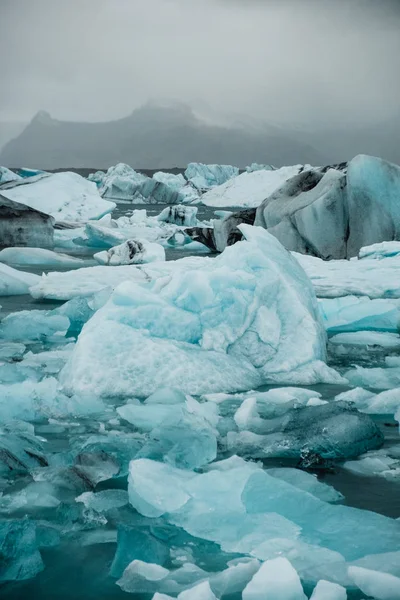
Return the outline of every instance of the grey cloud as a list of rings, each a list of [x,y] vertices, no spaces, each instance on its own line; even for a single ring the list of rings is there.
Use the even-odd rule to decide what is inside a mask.
[[[199,106],[208,105],[219,113],[240,113],[278,123],[324,123],[380,121],[397,112],[400,85],[397,75],[400,50],[400,3],[386,0],[203,0],[199,2],[184,0],[71,0],[67,3],[50,0],[0,0],[0,51],[2,58],[2,92],[0,96],[0,120],[29,118],[40,109],[48,110],[56,119],[103,120],[122,117],[149,98],[168,97]]]

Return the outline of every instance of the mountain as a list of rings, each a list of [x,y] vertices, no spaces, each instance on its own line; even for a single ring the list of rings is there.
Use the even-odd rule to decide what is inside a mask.
[[[57,121],[44,111],[39,112],[17,138],[7,142],[0,155],[0,164],[12,167],[23,166],[47,169],[63,167],[83,167],[106,168],[119,162],[125,162],[136,168],[154,168],[183,167],[189,162],[231,164],[242,167],[254,162],[273,164],[277,166],[301,163],[324,164],[328,161],[323,152],[319,152],[310,144],[296,138],[290,131],[271,125],[258,125],[247,120],[235,120],[233,124],[217,125],[196,115],[189,106],[178,103],[148,103],[132,112],[128,117],[113,122],[90,123]]]
[[[20,135],[20,134],[24,129],[26,127],[26,123],[20,122],[6,122],[0,121],[0,150],[12,139]]]

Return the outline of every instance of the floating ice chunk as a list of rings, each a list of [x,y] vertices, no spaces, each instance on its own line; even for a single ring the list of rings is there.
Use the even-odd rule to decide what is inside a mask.
[[[208,581],[205,581],[191,588],[180,593],[177,600],[218,600],[214,594],[211,589]]]
[[[118,163],[118,164],[109,168],[106,174],[98,172],[91,177],[100,184],[100,194],[104,197],[120,200],[127,200],[132,201],[141,184],[146,181],[147,177],[135,171],[130,166],[123,163]]]
[[[158,215],[157,220],[168,223],[172,223],[178,225],[190,227],[193,227],[197,225],[197,207],[191,207],[179,205],[174,206],[165,208],[162,212]]]
[[[349,569],[349,575],[360,590],[364,593],[375,598],[377,600],[400,600],[400,578],[394,576],[390,574],[367,569],[361,567],[351,566]]]
[[[369,400],[375,396],[374,393],[364,389],[360,387],[355,388],[344,392],[340,394],[335,397],[335,401],[341,401],[352,402],[358,407]]]
[[[20,520],[0,520],[0,582],[23,580],[34,577],[45,568],[38,548],[36,537],[36,524],[26,519]]]
[[[263,382],[312,384],[320,381],[343,382],[342,378],[325,364],[325,336],[310,283],[279,242],[262,229],[241,225],[247,240],[228,248],[214,260],[200,258],[178,261],[173,266],[156,264],[142,269],[128,268],[141,274],[129,277],[142,282],[138,286],[128,281],[115,290],[108,303],[94,315],[81,331],[73,356],[61,377],[68,389],[85,389],[101,395],[146,397],[162,386],[178,387],[185,393],[195,394],[236,391],[259,387]],[[192,272],[194,264],[198,267],[195,279]],[[35,287],[31,293],[38,295]]]
[[[11,200],[0,194],[0,210],[1,214],[0,225],[0,232],[1,246],[4,248],[16,246],[27,246],[47,248],[52,248],[54,244],[54,219],[50,216],[20,203]]]
[[[335,335],[329,339],[329,343],[338,346],[336,345],[365,346],[376,346],[381,348],[390,349],[400,348],[400,336],[394,333],[373,331],[358,331],[356,332],[348,332]]]
[[[216,207],[233,206],[248,208],[249,207],[257,207],[269,196],[287,180],[297,174],[303,167],[300,165],[290,167],[283,167],[274,171],[260,170],[249,173],[247,172],[232,178],[204,194],[200,200],[204,205]]]
[[[366,259],[361,261],[355,260],[338,260],[324,261],[316,257],[293,253],[296,258],[312,281],[316,294],[320,298],[333,298],[347,296],[367,296],[372,299],[377,299],[381,298],[394,299],[400,298],[400,278],[399,274],[400,256],[381,261]]]
[[[239,175],[239,169],[236,167],[225,165],[208,165],[200,163],[189,163],[185,172],[186,179],[192,183],[198,190],[206,190],[216,186],[218,186]]]
[[[298,574],[289,561],[285,558],[275,558],[277,559],[267,561],[261,565],[260,569],[253,577],[244,590],[242,596],[243,600],[306,600]]]
[[[366,415],[362,414],[347,404],[334,402],[317,406],[309,406],[302,408],[290,409],[285,416],[274,420],[270,423],[266,419],[264,431],[271,431],[265,435],[259,435],[250,431],[242,431],[238,433],[230,431],[227,436],[227,444],[229,451],[252,458],[285,457],[300,458],[310,454],[326,459],[348,458],[360,455],[368,450],[381,447],[383,440],[383,436],[376,424]]]
[[[36,177],[23,180],[15,185],[1,191],[2,195],[9,199],[26,205],[50,215],[58,220],[73,221],[85,221],[89,219],[97,219],[116,208],[114,203],[102,199],[97,190],[96,185],[77,174],[72,172],[63,172],[52,174],[43,174]]]
[[[289,468],[273,468],[268,470],[268,474],[283,480],[298,488],[311,494],[323,501],[333,503],[342,501],[345,497],[339,492],[338,492],[331,486],[319,481],[315,475],[297,469]]]
[[[127,492],[123,490],[111,490],[106,490],[95,493],[91,492],[86,492],[77,497],[74,501],[83,503],[86,508],[99,512],[106,512],[114,508],[119,508],[129,503],[129,497]]]
[[[116,583],[123,591],[132,593],[145,592],[151,593],[157,589],[157,583],[164,579],[169,575],[169,570],[159,565],[146,563],[139,560],[133,560],[126,568],[121,578]]]
[[[388,480],[392,480],[400,479],[400,462],[399,458],[392,458],[387,454],[388,450],[384,449],[382,451],[374,452],[370,452],[354,461],[346,461],[343,466],[344,469],[362,476],[381,476]]]
[[[10,314],[4,318],[0,324],[0,337],[5,339],[25,341],[34,340],[45,340],[54,336],[64,336],[70,327],[70,321],[66,316],[54,314],[49,311],[33,310],[28,311],[22,311]]]
[[[17,359],[21,359],[26,349],[25,345],[21,343],[7,342],[0,341],[0,361],[7,361]]]
[[[133,403],[128,403],[125,405],[117,408],[118,414],[124,419],[132,424],[138,429],[144,432],[150,432],[155,428],[160,426],[165,419],[173,414],[180,412],[180,406],[178,405],[139,404]]]
[[[17,270],[4,264],[0,263],[0,296],[18,295],[29,294],[29,287],[36,284],[40,281],[40,277],[37,275]]]
[[[34,482],[17,492],[4,495],[0,498],[0,513],[10,514],[17,511],[22,511],[26,514],[42,508],[57,508],[60,504],[60,500],[56,497],[56,493],[54,487],[44,482]]]
[[[347,593],[345,588],[335,583],[323,580],[320,580],[314,590],[310,599],[311,600],[347,600]]]
[[[146,282],[146,274],[141,270],[132,266],[117,266],[111,270],[108,266],[94,266],[67,272],[55,272],[44,275],[40,278],[36,276],[31,283],[30,294],[37,299],[44,298],[58,300],[68,300],[78,297],[87,297],[97,293],[108,288],[114,288],[123,281],[128,280]],[[22,293],[27,293],[25,288]]]
[[[352,369],[345,373],[345,377],[352,385],[370,388],[380,390],[387,390],[400,387],[400,367],[389,367],[383,368],[379,367],[375,368],[363,368],[356,365],[356,369]]]
[[[99,263],[105,265],[119,265],[140,264],[149,263],[155,261],[165,261],[165,249],[159,244],[148,242],[145,240],[129,240],[106,251],[103,251],[95,254],[93,258]]]
[[[257,408],[257,399],[254,397],[249,397],[244,400],[241,405],[235,413],[234,418],[236,424],[239,430],[257,430],[261,426],[262,428],[264,421],[260,417]]]
[[[320,300],[318,304],[323,318],[326,329],[329,333],[355,332],[361,330],[398,332],[400,314],[398,301],[394,300],[376,299],[371,299],[364,297],[359,298],[355,296],[345,296],[341,298],[327,299]]]
[[[184,176],[181,174],[166,173],[161,171],[153,174],[153,179],[162,183],[163,183],[173,190],[177,191],[186,185],[187,182]]]
[[[374,244],[361,248],[359,252],[358,258],[361,259],[369,258],[370,259],[377,259],[379,260],[385,258],[396,256],[400,254],[400,241],[388,241]]]
[[[176,409],[162,421],[160,425],[152,430],[149,441],[143,447],[137,456],[162,460],[178,467],[190,469],[198,468],[214,460],[217,454],[217,432],[197,408],[193,409],[190,405],[186,407],[182,405],[168,405],[172,408]],[[149,405],[155,408],[157,405]]]
[[[139,459],[131,462],[130,467],[130,473],[128,490],[130,502],[142,515],[149,517],[158,517],[167,512],[175,511],[183,506],[190,498],[189,494],[185,490],[184,483],[195,476],[193,472],[177,470],[165,464],[159,463],[145,459]],[[151,475],[148,469],[151,468]],[[169,485],[165,485],[167,481]]]
[[[65,254],[60,254],[50,250],[41,248],[15,247],[17,248],[6,248],[0,251],[0,262],[13,265],[42,265],[55,266],[64,265],[73,268],[74,266],[79,267],[84,265],[84,261],[80,259],[69,256]]]

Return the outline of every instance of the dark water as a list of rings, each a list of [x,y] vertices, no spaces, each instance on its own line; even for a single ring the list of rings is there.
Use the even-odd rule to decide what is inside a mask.
[[[48,600],[116,600],[127,598],[147,600],[153,595],[134,595],[123,592],[108,574],[116,549],[116,543],[101,543],[82,547],[78,535],[76,540],[70,539],[63,540],[59,546],[41,551],[46,568],[32,580],[8,583],[0,587],[0,599],[5,600],[33,599]],[[332,468],[320,470],[316,473],[321,481],[331,485],[343,494],[347,505],[376,512],[394,518],[400,517],[400,484],[385,480],[383,477],[373,477],[359,476],[343,469],[340,464],[334,464]],[[36,301],[27,295],[3,297],[0,300],[2,317],[11,312],[36,309],[49,310],[60,305],[60,302],[46,301]],[[385,447],[400,445],[398,427],[394,427],[395,423],[389,419],[380,418],[376,419],[385,437]],[[119,205],[112,215],[117,218],[133,210],[146,208],[148,215],[157,215],[164,208],[157,205]],[[347,388],[343,386],[321,385],[312,387],[322,394],[323,398],[329,400]],[[207,220],[214,217],[214,210],[207,207],[199,207],[198,219]],[[296,466],[293,461],[273,459],[265,462],[266,466]],[[189,255],[183,249],[167,251],[167,259],[171,260]],[[54,447],[63,447],[66,441],[62,435],[56,435],[50,440]],[[51,269],[44,266],[29,267],[29,271],[40,274]],[[90,261],[93,249],[83,249],[81,256]],[[105,489],[110,482],[104,482],[97,486],[96,490]],[[363,594],[356,594],[348,598],[360,599]],[[66,271],[68,266],[51,270]],[[126,488],[126,480],[119,483]],[[239,600],[239,595],[228,600]],[[264,386],[263,391],[272,386]]]

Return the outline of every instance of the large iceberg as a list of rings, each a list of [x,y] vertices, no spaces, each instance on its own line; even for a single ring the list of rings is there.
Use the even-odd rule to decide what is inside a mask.
[[[52,216],[59,221],[86,221],[90,219],[97,219],[110,212],[115,208],[115,204],[101,198],[95,184],[73,172],[63,172],[52,174],[44,174],[3,185],[1,189],[1,194],[14,202],[18,202]]]
[[[177,387],[190,394],[245,390],[269,382],[293,382],[308,384],[323,381],[337,382],[342,379],[324,364],[326,340],[312,286],[296,262],[275,239],[262,229],[241,225],[246,240],[230,248],[215,259],[181,260],[172,265],[155,266],[156,277],[151,278],[151,264],[136,282],[127,282],[116,289],[109,301],[83,328],[71,360],[62,376],[66,387],[77,390],[90,390],[99,395],[146,397],[161,386]],[[195,279],[191,268],[194,263],[197,267]]]
[[[239,175],[239,170],[237,167],[226,165],[208,165],[200,163],[190,163],[187,167],[185,174],[186,179],[193,184],[195,188],[201,191],[206,191],[216,186],[219,186],[225,183],[229,180]]]
[[[103,197],[111,199],[132,201],[141,184],[148,178],[146,176],[136,172],[133,168],[123,163],[120,163],[108,169],[107,173],[98,172],[90,176],[90,179],[98,184],[100,189],[100,193]]]
[[[241,205],[247,207],[258,207],[254,223],[265,228],[278,239],[289,250],[313,255],[323,259],[338,259],[355,257],[360,252],[360,258],[374,253],[374,247],[364,253],[363,247],[381,242],[385,248],[376,248],[377,253],[394,256],[398,253],[390,247],[391,240],[396,240],[400,237],[398,199],[400,191],[400,167],[374,157],[359,155],[347,164],[321,168],[301,168],[291,167],[292,171],[274,187],[267,188],[268,177],[274,182],[285,168],[274,171],[256,171],[252,173],[245,173],[203,196],[202,202],[215,206]],[[239,212],[234,219],[227,217],[223,226],[224,238],[219,244],[219,249],[238,240],[232,234],[237,233],[236,225],[240,218]]]
[[[255,224],[265,227],[271,233],[276,236],[287,249],[306,254],[312,254],[325,259],[334,258],[343,258],[347,256],[346,237],[346,176],[339,171],[331,169],[324,174],[316,170],[304,171],[293,177],[277,191],[266,198],[257,210]]]
[[[201,198],[201,202],[207,206],[218,207],[232,206],[248,208],[249,207],[257,207],[269,196],[287,180],[297,174],[305,168],[301,165],[295,165],[297,166],[285,167],[275,170],[260,170],[252,172],[246,172],[232,178],[204,194]]]

